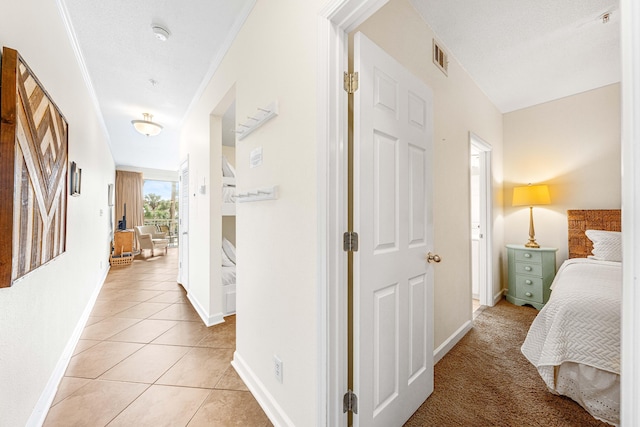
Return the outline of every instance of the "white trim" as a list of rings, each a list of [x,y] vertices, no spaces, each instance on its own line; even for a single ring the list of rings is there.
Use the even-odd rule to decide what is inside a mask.
[[[74,329],[45,387],[26,424],[27,427],[37,427],[42,426],[57,392],[59,386],[83,331],[107,276],[110,268],[105,268],[103,277],[99,281]]]
[[[70,19],[66,5],[63,0],[55,0],[59,11],[73,50],[90,98],[95,109],[97,119],[108,143],[107,145],[110,151],[112,159],[114,159],[113,152],[111,145],[110,135],[108,131],[94,87],[78,42],[76,36],[76,34]]]
[[[221,312],[210,315],[202,306],[192,293],[188,293],[187,297],[205,325],[208,327],[225,322],[224,318],[224,314]]]
[[[620,0],[621,20],[622,72],[622,208],[623,250],[624,254],[623,273],[621,371],[621,425],[629,427],[640,425],[640,379],[640,311],[640,285],[638,278],[640,274],[640,175],[638,168],[640,163],[640,4],[635,0]]]
[[[234,352],[234,358],[231,364],[250,391],[271,422],[275,427],[288,426],[295,427],[294,423],[287,415],[285,410],[279,406],[277,400],[269,392],[267,387],[259,380],[257,375],[252,371],[250,367],[237,352]]]
[[[472,132],[469,132],[470,145],[480,151],[480,177],[479,181],[480,187],[480,218],[481,230],[483,237],[480,241],[479,247],[480,251],[479,256],[479,301],[481,305],[494,306],[492,297],[493,291],[493,267],[494,263],[493,252],[493,190],[492,186],[493,182],[492,167],[492,148],[490,144]]]
[[[438,348],[434,350],[434,365],[446,355],[467,333],[472,329],[473,325],[472,321],[466,321],[463,325],[441,344]]]
[[[346,255],[342,250],[341,238],[347,223],[347,96],[342,87],[343,72],[348,70],[348,31],[355,29],[389,0],[334,0],[319,11],[318,24],[318,78],[317,82],[318,106],[318,176],[318,269],[317,273],[319,322],[318,339],[319,353],[317,369],[318,373],[318,418],[317,425],[346,426],[347,418],[342,409],[342,396],[347,390],[347,274]]]
[[[499,293],[494,294],[493,298],[493,302],[492,306],[493,306],[499,302],[504,296],[506,293],[506,289],[503,289],[498,292]]]
[[[189,204],[188,204],[179,210],[178,233],[178,259],[179,261],[177,277],[177,281],[188,293],[189,289],[189,249],[184,243],[184,235],[187,235],[187,245],[189,244],[188,234],[189,216]],[[185,158],[181,161],[178,171],[179,201],[182,202],[183,196],[182,176],[185,169],[189,175],[189,154],[187,154]],[[183,265],[185,247],[187,252],[186,266]],[[186,222],[187,227],[186,231],[182,222]],[[190,176],[187,184],[188,186],[190,182]],[[187,194],[189,194],[188,189],[187,190]]]

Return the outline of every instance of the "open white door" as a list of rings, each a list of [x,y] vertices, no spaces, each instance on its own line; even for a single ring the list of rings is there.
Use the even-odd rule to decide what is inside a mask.
[[[189,224],[189,162],[187,158],[180,166],[180,186],[179,225],[179,258],[178,281],[187,292],[189,289],[188,270],[189,250],[189,240],[188,236]]]
[[[362,34],[356,33],[354,48],[354,71],[359,73],[359,87],[354,96],[354,229],[359,235],[359,249],[354,254],[354,383],[354,391],[358,398],[358,411],[354,418],[355,426],[401,426],[433,391],[433,266],[427,263],[425,256],[433,247],[432,218],[432,159],[433,111],[431,90],[422,82]]]

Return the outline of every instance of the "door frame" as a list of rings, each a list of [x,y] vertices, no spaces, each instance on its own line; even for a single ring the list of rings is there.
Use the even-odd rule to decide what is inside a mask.
[[[343,413],[342,397],[347,390],[347,258],[342,246],[342,235],[347,229],[347,145],[348,120],[347,95],[343,88],[343,73],[348,71],[348,34],[390,0],[334,0],[321,9],[318,18],[318,78],[317,131],[318,149],[317,166],[318,196],[317,203],[318,223],[317,227],[318,237],[318,346],[320,350],[318,357],[318,425],[328,425],[340,427],[347,425],[347,415]]]
[[[479,301],[481,305],[490,306],[496,305],[493,295],[493,228],[492,224],[493,212],[492,199],[493,201],[492,180],[492,149],[490,144],[472,132],[469,132],[469,137],[470,145],[479,151],[479,175],[480,219],[480,232],[485,236],[479,240],[478,267],[479,293]]]
[[[179,221],[178,230],[178,240],[179,262],[177,282],[181,284],[185,291],[189,292],[189,264],[188,266],[189,248],[188,246],[189,242],[188,234],[189,218],[189,208],[188,203],[184,204],[180,203]],[[187,154],[186,158],[180,162],[179,170],[180,202],[182,202],[183,196],[183,181],[182,183],[183,171],[186,169],[188,176],[189,172],[189,155]],[[183,220],[186,221],[187,227],[186,233],[184,231]],[[186,266],[183,264],[185,252],[187,258]],[[187,235],[187,245],[184,244],[184,235]],[[189,200],[189,188],[187,188],[187,200]],[[186,185],[190,185],[189,181]]]
[[[622,220],[624,261],[622,295],[622,335],[621,370],[625,375],[621,377],[621,426],[640,426],[640,406],[636,404],[640,399],[640,368],[636,362],[640,359],[640,288],[637,278],[640,274],[640,185],[637,184],[640,174],[637,169],[640,163],[640,53],[640,5],[636,0],[620,0],[621,24],[622,66],[622,200],[623,211]]]

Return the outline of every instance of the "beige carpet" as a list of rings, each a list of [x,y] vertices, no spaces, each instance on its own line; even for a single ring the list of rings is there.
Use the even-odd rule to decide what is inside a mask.
[[[494,307],[485,309],[474,322],[474,327],[435,367],[435,391],[404,426],[545,426],[609,426],[592,417],[576,403],[568,398],[551,394],[533,366],[524,357],[520,351],[520,347],[526,336],[529,326],[538,312],[530,307],[518,307],[503,300]]]

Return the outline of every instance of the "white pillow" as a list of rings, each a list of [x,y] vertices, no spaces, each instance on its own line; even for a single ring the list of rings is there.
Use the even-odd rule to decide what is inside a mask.
[[[229,259],[229,258],[223,250],[222,253],[222,266],[225,267],[232,267],[236,265]]]
[[[223,238],[222,245],[223,251],[231,262],[235,265],[236,263],[236,253],[234,245],[228,240],[225,238]]]
[[[223,154],[222,159],[222,167],[223,177],[235,177],[235,170],[228,161],[226,157]]]
[[[586,230],[585,233],[588,238],[593,242],[592,258],[600,260],[622,262],[622,249],[621,232],[614,231],[592,230]]]

